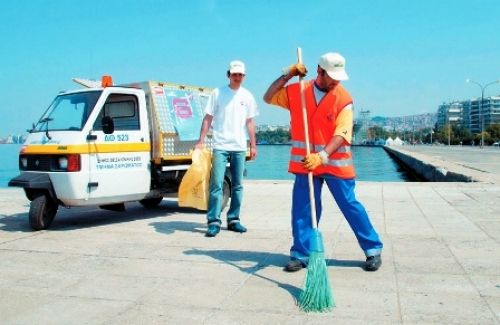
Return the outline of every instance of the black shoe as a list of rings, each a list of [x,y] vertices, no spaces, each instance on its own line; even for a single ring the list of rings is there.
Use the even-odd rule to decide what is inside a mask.
[[[297,259],[292,259],[294,260],[290,260],[286,265],[283,270],[287,272],[295,272],[300,270],[306,267],[306,266],[304,263]]]
[[[379,254],[380,255],[371,256],[367,257],[366,261],[365,266],[366,271],[377,271],[380,267],[382,263],[381,255]]]
[[[207,237],[215,237],[220,231],[220,226],[216,225],[209,225],[205,235]]]
[[[235,222],[228,224],[227,230],[228,228],[228,230],[240,233],[243,233],[247,231],[247,229],[239,222]]]

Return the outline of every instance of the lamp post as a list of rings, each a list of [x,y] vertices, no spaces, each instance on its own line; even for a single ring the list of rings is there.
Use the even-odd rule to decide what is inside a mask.
[[[414,117],[412,114],[412,145],[415,145],[415,130],[414,121]]]
[[[466,79],[467,84],[468,83],[472,83],[478,85],[481,89],[481,107],[480,111],[481,117],[481,140],[480,147],[483,148],[484,142],[484,113],[483,109],[484,109],[483,103],[484,99],[484,92],[487,87],[496,83],[500,83],[500,79],[498,80],[493,81],[483,86],[483,85],[477,82],[470,79]]]
[[[448,121],[448,146],[450,146],[451,134],[451,126],[450,119],[449,115],[447,119]]]

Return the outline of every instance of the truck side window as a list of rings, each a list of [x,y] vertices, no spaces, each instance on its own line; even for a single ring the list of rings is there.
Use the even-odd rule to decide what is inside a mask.
[[[93,130],[102,130],[102,118],[105,116],[109,116],[113,118],[115,130],[140,130],[140,124],[137,98],[133,95],[111,94],[108,97],[94,124]]]

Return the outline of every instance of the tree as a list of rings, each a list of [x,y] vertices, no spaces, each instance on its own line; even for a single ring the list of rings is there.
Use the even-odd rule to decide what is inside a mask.
[[[290,135],[289,131],[284,130],[279,128],[279,129],[274,130],[258,131],[256,134],[257,142],[259,143],[276,144],[285,144],[290,142]]]
[[[483,138],[484,140],[484,144],[489,144],[493,143],[492,138],[490,134],[490,133],[486,132],[480,133],[479,133],[475,136],[475,140],[479,142],[477,143],[481,143],[481,139]],[[483,137],[482,135],[483,133]]]
[[[453,125],[452,130],[454,135],[453,144],[458,144],[462,143],[465,144],[469,144],[473,140],[473,136],[470,131],[469,129],[462,125]]]
[[[431,142],[431,132],[433,132],[432,141],[434,141],[434,132],[433,128],[429,127],[425,128],[424,128],[418,131],[418,137],[417,137],[421,142],[430,144]]]
[[[449,128],[448,125],[446,125],[441,128],[437,130],[438,131],[434,133],[434,141],[445,144],[448,144]],[[453,137],[451,133],[454,131],[450,130],[451,131],[450,136],[450,141],[452,137]]]
[[[382,139],[386,140],[389,136],[389,132],[385,131],[382,127],[378,126],[373,126],[369,128],[369,132],[371,140]]]
[[[500,123],[495,123],[497,124],[493,124],[487,127],[486,131],[488,132],[491,137],[491,143],[500,141]]]

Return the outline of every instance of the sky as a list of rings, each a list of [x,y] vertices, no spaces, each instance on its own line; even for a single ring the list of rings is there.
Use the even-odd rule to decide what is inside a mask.
[[[286,111],[264,103],[262,97],[270,83],[280,75],[283,68],[297,62],[296,49],[301,47],[309,78],[315,78],[319,57],[326,52],[340,52],[346,59],[346,69],[350,79],[343,83],[354,99],[355,112],[370,110],[372,116],[401,116],[436,112],[439,103],[481,96],[481,88],[464,80],[469,78],[484,85],[500,78],[500,0],[422,0],[416,1],[394,0],[387,1],[367,0],[351,1],[325,0],[307,1],[285,0],[266,1],[256,0],[231,1],[201,0],[166,1],[152,0],[88,0],[84,1],[44,0],[0,1],[0,88],[2,96],[0,127],[0,136],[23,133],[37,120],[59,92],[80,88],[70,78],[100,79],[101,75],[111,75],[116,84],[152,80],[207,87],[218,87],[228,84],[226,73],[229,61],[237,59],[245,62],[247,70],[244,86],[254,94],[260,111],[256,124],[288,125],[289,121]],[[500,83],[486,88],[485,96],[500,95]]]

